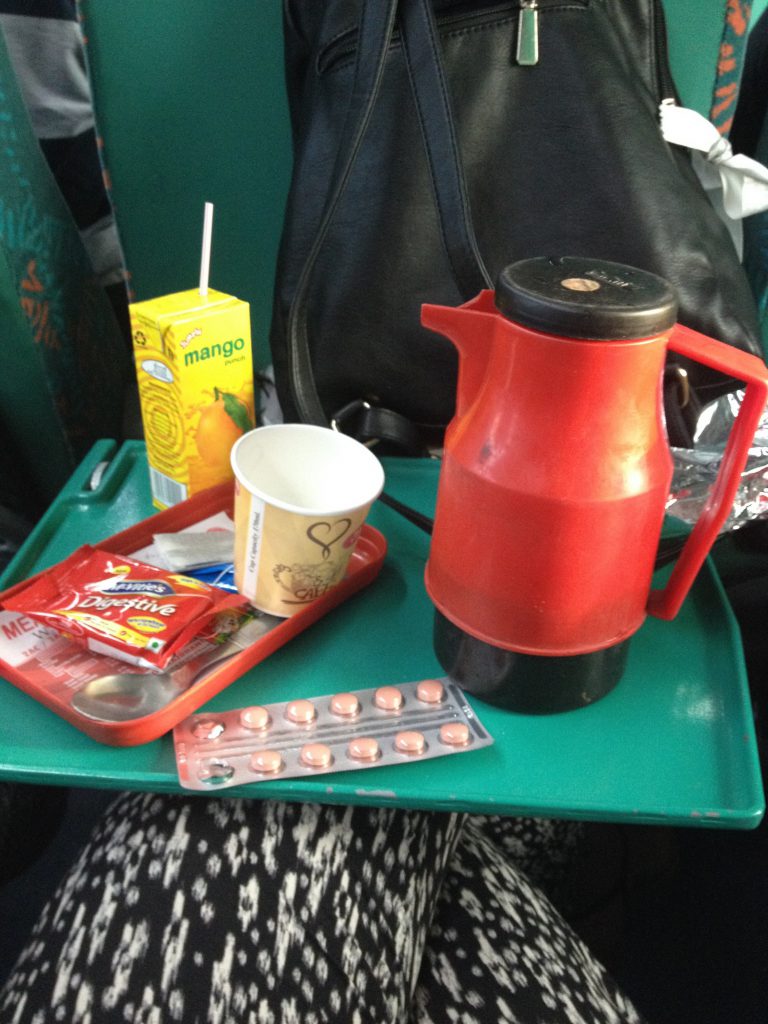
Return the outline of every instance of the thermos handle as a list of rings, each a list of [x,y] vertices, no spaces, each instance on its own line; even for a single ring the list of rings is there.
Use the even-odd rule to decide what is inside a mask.
[[[685,543],[667,584],[663,589],[650,591],[647,611],[658,618],[671,619],[676,615],[732,508],[745,464],[764,409],[768,400],[768,369],[758,356],[745,353],[684,326],[676,324],[669,339],[669,349],[683,356],[743,381],[746,386],[745,394],[728,440],[719,471],[706,506]]]

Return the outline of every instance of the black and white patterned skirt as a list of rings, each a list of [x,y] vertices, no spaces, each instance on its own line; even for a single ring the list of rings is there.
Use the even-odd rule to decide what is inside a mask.
[[[43,912],[0,996],[1,1024],[167,1024],[322,1024],[427,1024],[513,1022],[544,1024],[608,1024],[639,1021],[639,1015],[541,891],[557,876],[579,829],[567,823],[400,810],[132,794],[118,796]]]

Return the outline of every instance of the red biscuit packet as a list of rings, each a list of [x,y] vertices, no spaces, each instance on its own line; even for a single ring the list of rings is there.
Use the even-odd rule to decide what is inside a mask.
[[[226,592],[185,575],[150,566],[123,555],[118,555],[86,545],[78,549],[69,557],[15,592],[2,603],[4,608],[24,614],[51,627],[94,652],[108,654],[142,667],[160,670],[221,610],[245,603],[242,596]]]

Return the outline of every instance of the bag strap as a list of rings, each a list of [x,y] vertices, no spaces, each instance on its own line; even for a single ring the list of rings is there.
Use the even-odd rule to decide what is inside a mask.
[[[352,92],[342,133],[342,141],[334,170],[327,200],[320,223],[297,284],[287,321],[287,342],[290,385],[295,405],[302,421],[325,426],[327,418],[321,404],[315,383],[308,343],[307,314],[307,297],[313,271],[336,209],[344,192],[373,111],[383,75],[385,60],[392,37],[399,0],[391,0],[387,3],[375,1],[361,5],[358,42]]]
[[[303,421],[324,426],[328,421],[317,391],[309,350],[307,298],[314,270],[336,210],[345,191],[378,97],[398,13],[404,55],[427,155],[444,244],[453,275],[461,295],[468,300],[491,281],[480,256],[474,232],[430,0],[362,0],[353,86],[331,185],[322,218],[300,276],[287,318],[287,339],[290,385],[297,411]],[[414,451],[414,424],[394,410],[381,410],[383,434],[396,443],[401,436],[406,450]],[[375,436],[377,409],[369,408],[366,416],[368,436]]]
[[[473,226],[463,169],[440,51],[440,43],[430,0],[403,0],[399,11],[404,55],[430,169],[431,179],[441,227],[444,247],[450,263],[454,280],[464,301],[474,298],[482,289],[492,287],[492,281],[480,254]]]

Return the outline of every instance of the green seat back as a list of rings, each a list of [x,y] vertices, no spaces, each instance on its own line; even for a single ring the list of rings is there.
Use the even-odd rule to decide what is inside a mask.
[[[250,302],[257,367],[269,361],[267,344],[275,259],[290,171],[290,133],[283,81],[281,6],[276,0],[132,0],[128,5],[107,0],[80,0],[99,133],[102,139],[133,296],[137,301],[194,287],[198,284],[204,201],[215,205],[210,286]]]

